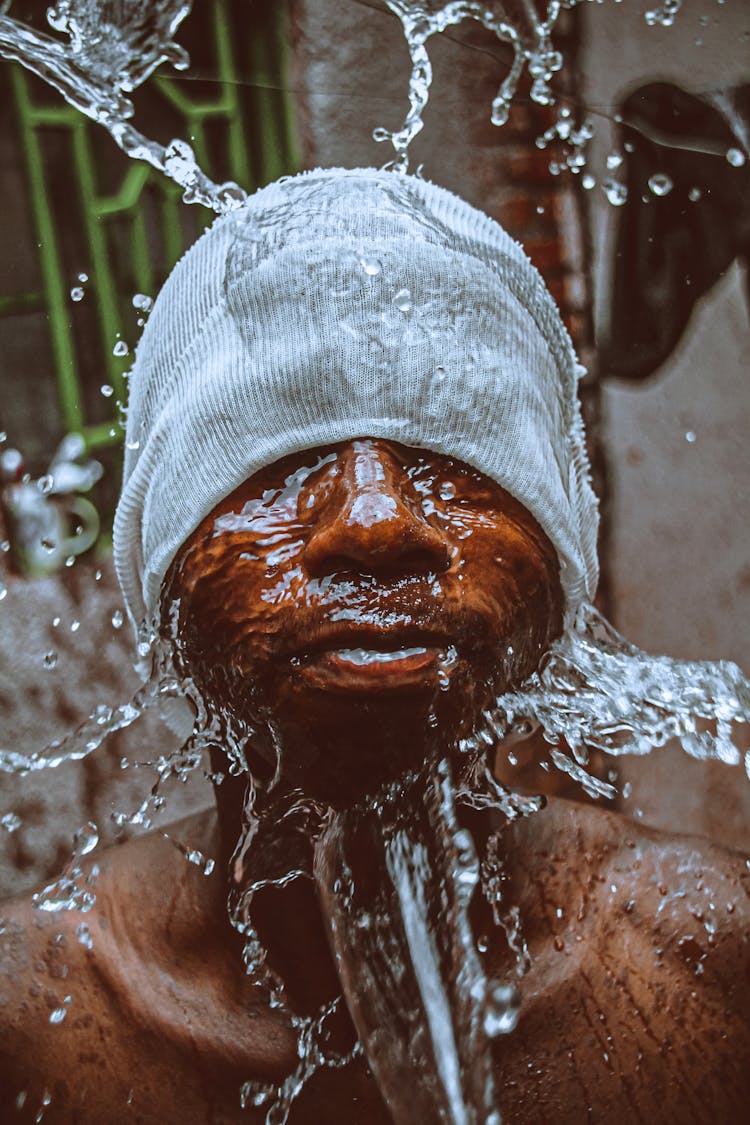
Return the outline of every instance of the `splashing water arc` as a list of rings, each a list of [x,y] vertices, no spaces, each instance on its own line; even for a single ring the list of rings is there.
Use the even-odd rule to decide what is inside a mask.
[[[513,48],[513,62],[492,103],[491,120],[497,126],[506,122],[517,86],[525,65],[532,79],[531,98],[539,104],[550,105],[554,99],[549,83],[552,76],[562,65],[562,57],[552,46],[550,35],[561,8],[559,0],[551,0],[542,18],[531,3],[515,0],[485,4],[470,0],[456,0],[446,3],[435,0],[386,0],[388,6],[401,20],[409,51],[412,67],[409,84],[409,110],[401,130],[390,132],[383,128],[376,129],[372,135],[376,141],[390,141],[396,154],[392,166],[395,170],[408,171],[408,147],[423,127],[423,114],[427,105],[432,78],[432,68],[426,45],[431,37],[466,19],[476,20]]]
[[[126,95],[142,84],[163,61],[183,70],[190,66],[187,54],[172,38],[192,6],[192,0],[125,0],[117,4],[104,4],[99,0],[62,0],[47,13],[51,27],[69,38],[67,42],[36,31],[6,15],[0,14],[0,56],[17,61],[57,90],[69,104],[105,128],[128,158],[143,160],[183,188],[183,201],[200,203],[220,213],[240,204],[246,195],[235,183],[216,184],[199,168],[189,144],[177,138],[165,146],[144,136],[130,121],[135,107]]]

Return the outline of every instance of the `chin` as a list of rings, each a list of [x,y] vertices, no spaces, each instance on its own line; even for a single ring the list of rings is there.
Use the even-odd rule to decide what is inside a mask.
[[[461,740],[471,734],[481,718],[487,689],[478,700],[476,691],[464,692],[455,681],[444,691],[432,683],[401,684],[391,689],[381,684],[373,690],[325,690],[321,688],[283,692],[273,709],[275,733],[282,757],[281,784],[302,790],[307,796],[337,808],[347,807],[372,796],[386,785],[421,769],[429,758],[455,755]]]

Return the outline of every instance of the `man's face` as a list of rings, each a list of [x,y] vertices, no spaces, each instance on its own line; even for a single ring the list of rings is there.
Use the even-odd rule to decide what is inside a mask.
[[[448,457],[379,439],[365,438],[294,454],[258,472],[215,508],[186,543],[175,563],[169,593],[180,600],[181,661],[212,704],[233,711],[257,727],[272,729],[296,783],[315,786],[325,798],[348,770],[365,773],[365,786],[421,759],[429,743],[452,744],[471,731],[479,715],[500,691],[528,676],[561,626],[562,598],[555,550],[529,513],[500,487],[478,471]]]

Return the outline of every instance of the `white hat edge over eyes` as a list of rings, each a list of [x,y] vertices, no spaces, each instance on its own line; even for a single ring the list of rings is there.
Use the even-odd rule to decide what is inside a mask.
[[[533,514],[558,551],[568,622],[596,590],[598,507],[591,485],[577,390],[578,366],[570,339],[550,294],[523,250],[497,223],[450,192],[417,177],[373,169],[319,169],[278,181],[255,193],[243,206],[219,218],[177,263],[158,296],[140,342],[130,380],[124,479],[114,525],[114,560],[129,616],[137,632],[157,613],[163,580],[178,550],[207,513],[254,472],[287,454],[359,436],[381,437],[437,451],[466,462],[500,483]],[[406,290],[412,307],[404,313],[393,298]]]

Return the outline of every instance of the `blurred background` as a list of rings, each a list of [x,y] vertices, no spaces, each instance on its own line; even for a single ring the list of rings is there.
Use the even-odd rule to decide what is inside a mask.
[[[558,104],[539,107],[523,84],[504,127],[490,124],[490,103],[512,60],[508,47],[469,20],[429,42],[435,78],[422,133],[412,146],[411,166],[496,217],[526,246],[557,300],[588,374],[580,385],[596,485],[603,509],[601,607],[629,640],[650,651],[693,659],[732,659],[750,674],[750,534],[746,515],[750,498],[747,257],[750,246],[750,6],[743,0],[685,0],[670,27],[644,17],[661,6],[652,0],[584,4],[561,15],[552,38],[565,63],[553,82]],[[120,479],[127,370],[151,301],[173,264],[213,217],[204,207],[183,205],[177,186],[119,152],[107,134],[16,63],[0,62],[0,744],[28,752],[63,734],[98,705],[122,703],[139,685],[131,666],[133,642],[111,566],[111,522]],[[248,190],[314,165],[382,165],[393,153],[371,139],[374,127],[399,128],[407,109],[409,59],[400,23],[381,0],[197,0],[176,36],[192,57],[186,73],[163,66],[135,93],[136,122],[151,138],[189,140],[203,169],[216,180],[233,179]],[[69,855],[72,835],[87,820],[96,822],[105,841],[115,839],[112,813],[135,811],[155,780],[143,762],[175,743],[160,720],[147,716],[86,760],[29,778],[0,777],[0,896],[22,890],[53,874]],[[691,761],[675,746],[644,759],[615,761],[624,814],[656,827],[696,833],[750,851],[750,783],[740,769]],[[211,802],[208,784],[197,776],[169,796],[164,822]],[[7,14],[39,30],[47,29],[44,3],[17,0]]]

